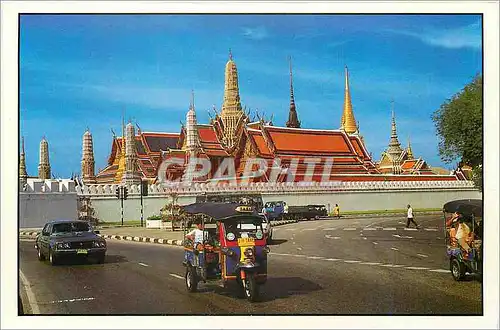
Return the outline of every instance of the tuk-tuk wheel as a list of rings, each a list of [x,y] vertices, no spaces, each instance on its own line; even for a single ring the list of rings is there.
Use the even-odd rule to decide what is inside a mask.
[[[258,293],[258,287],[256,283],[255,278],[252,274],[247,274],[247,276],[245,280],[244,292],[245,296],[249,302],[253,302],[257,299]]]
[[[196,273],[193,267],[191,266],[187,266],[186,269],[186,273],[185,277],[186,287],[189,293],[190,292],[196,292],[198,283],[196,276]]]
[[[450,268],[453,278],[457,281],[459,281],[464,278],[465,274],[465,265],[462,264],[458,259],[454,258],[453,258],[450,263]]]

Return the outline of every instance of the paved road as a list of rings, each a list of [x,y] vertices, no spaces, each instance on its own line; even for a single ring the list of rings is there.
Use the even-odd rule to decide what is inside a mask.
[[[417,231],[404,229],[403,219],[394,218],[327,220],[303,222],[275,228],[276,245],[271,246],[272,253],[269,258],[269,281],[262,289],[262,299],[254,305],[236,296],[236,292],[215,286],[207,287],[195,294],[188,294],[184,286],[181,248],[143,243],[108,241],[108,256],[105,264],[100,265],[75,263],[53,267],[37,260],[32,241],[24,240],[20,241],[20,264],[22,275],[29,283],[40,314],[292,314],[465,314],[481,315],[482,311],[481,292],[482,286],[479,280],[470,276],[463,282],[455,282],[449,273],[442,236],[441,220],[436,215],[418,218],[423,228]]]

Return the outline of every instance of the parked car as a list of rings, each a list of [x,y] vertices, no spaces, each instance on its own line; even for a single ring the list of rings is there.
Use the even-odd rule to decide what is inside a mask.
[[[96,259],[98,263],[104,263],[106,251],[106,241],[101,237],[97,235],[100,231],[94,231],[91,225],[87,221],[63,220],[55,220],[46,223],[40,235],[37,236],[35,243],[35,248],[38,254],[38,258],[41,262],[47,258],[52,265],[57,265],[63,258],[92,258]]]

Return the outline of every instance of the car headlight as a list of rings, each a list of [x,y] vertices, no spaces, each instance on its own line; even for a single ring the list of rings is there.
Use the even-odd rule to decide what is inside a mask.
[[[106,242],[104,241],[93,241],[93,247],[96,248],[106,247]]]
[[[58,242],[60,243],[56,243],[56,249],[70,249],[70,244],[65,242]]]

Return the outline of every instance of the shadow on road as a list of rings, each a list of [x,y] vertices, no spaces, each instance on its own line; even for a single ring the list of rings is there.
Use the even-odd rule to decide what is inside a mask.
[[[273,246],[274,246],[282,244],[287,242],[289,240],[283,239],[273,239],[271,243],[268,245]]]
[[[286,298],[291,296],[298,295],[306,294],[311,292],[318,291],[323,289],[323,287],[316,283],[299,277],[269,277],[266,283],[262,288],[262,292],[260,297],[259,302],[265,302],[274,300],[282,298]]]
[[[71,259],[67,258],[68,259],[63,259],[59,261],[59,265],[79,265],[98,264],[96,259],[94,258],[88,258],[90,259],[82,258],[75,258]],[[127,258],[123,256],[119,255],[106,255],[105,259],[104,264],[108,264],[121,263],[128,262]]]
[[[292,296],[305,294],[323,289],[323,287],[311,281],[298,277],[269,277],[265,285],[260,288],[259,296],[256,303],[260,303],[273,301],[277,299],[286,298]],[[245,299],[242,288],[232,282],[227,288],[222,288],[214,285],[210,285],[203,287],[198,290],[200,292],[214,292],[219,295],[226,296],[233,298]]]

